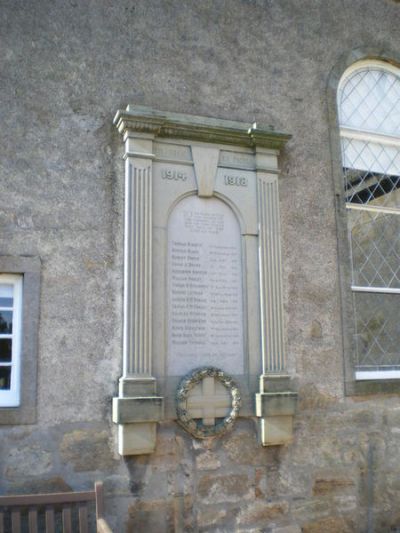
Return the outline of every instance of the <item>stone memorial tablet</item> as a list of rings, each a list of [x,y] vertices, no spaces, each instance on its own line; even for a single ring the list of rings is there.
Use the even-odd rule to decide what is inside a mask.
[[[241,237],[239,224],[232,210],[222,201],[214,197],[205,199],[194,196],[189,196],[178,203],[171,215],[168,227],[168,375],[181,375],[199,366],[208,365],[215,365],[232,374],[241,374],[243,370],[243,306],[242,283]]]
[[[258,417],[260,438],[264,446],[291,442],[295,395],[290,389],[290,379],[287,373],[283,324],[282,273],[279,217],[278,152],[290,136],[254,124],[166,112],[137,106],[129,106],[116,114],[115,123],[125,142],[125,210],[123,374],[119,382],[119,396],[113,399],[113,420],[118,426],[119,454],[138,455],[154,451],[157,443],[156,430],[158,421],[177,419],[197,439],[219,434],[220,418],[230,425],[233,407],[243,417]],[[226,377],[230,375],[237,388],[237,394],[227,393]],[[178,403],[179,390],[185,392]]]

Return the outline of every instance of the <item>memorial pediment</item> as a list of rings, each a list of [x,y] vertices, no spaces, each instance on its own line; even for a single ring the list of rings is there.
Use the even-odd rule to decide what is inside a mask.
[[[119,110],[115,116],[114,123],[122,135],[128,130],[140,133],[148,133],[160,138],[168,138],[185,139],[215,144],[227,144],[252,148],[256,146],[275,149],[280,149],[292,136],[274,131],[274,128],[261,126],[258,127],[254,124],[248,124],[236,121],[225,120],[193,115],[165,112],[142,106],[134,106],[128,105],[126,110]]]

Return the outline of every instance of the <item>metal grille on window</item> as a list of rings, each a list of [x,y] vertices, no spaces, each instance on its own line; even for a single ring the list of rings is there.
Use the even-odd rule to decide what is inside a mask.
[[[355,319],[356,377],[362,379],[400,377],[400,328],[397,316],[400,302],[400,73],[379,63],[357,67],[345,78],[340,87],[338,104],[344,173],[344,184],[352,264],[352,284]]]

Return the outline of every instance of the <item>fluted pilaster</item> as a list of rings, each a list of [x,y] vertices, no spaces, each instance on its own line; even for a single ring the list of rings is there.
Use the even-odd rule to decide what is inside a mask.
[[[124,303],[124,375],[151,375],[151,356],[152,352],[151,339],[151,313],[152,297],[151,290],[152,268],[152,239],[151,235],[152,221],[152,172],[151,165],[146,160],[138,162],[128,156],[126,162],[127,167],[125,191],[126,195],[125,214],[125,280]]]
[[[284,372],[286,365],[286,360],[283,333],[282,271],[282,264],[280,240],[279,202],[278,179],[277,175],[264,175],[259,173],[258,178],[259,240],[260,291],[261,295],[261,324],[262,342],[263,374]]]

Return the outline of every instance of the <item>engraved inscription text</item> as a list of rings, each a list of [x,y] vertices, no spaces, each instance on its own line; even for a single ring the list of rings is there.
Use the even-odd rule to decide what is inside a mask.
[[[229,175],[224,175],[224,181],[225,185],[232,186],[240,186],[247,187],[248,183],[247,177],[243,176]]]
[[[239,225],[231,209],[221,201],[215,198],[206,199],[190,196],[179,203],[172,214],[169,225],[168,260],[169,275],[168,280],[169,301],[168,306],[168,375],[180,375],[200,365],[214,364],[231,373],[236,374],[243,372],[243,310],[242,287],[241,246]]]
[[[162,169],[161,171],[161,175],[162,179],[179,181],[186,181],[187,179],[187,174],[183,172],[175,170],[169,169]]]

